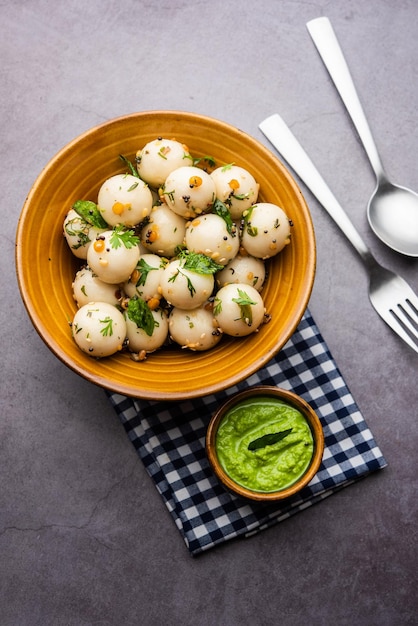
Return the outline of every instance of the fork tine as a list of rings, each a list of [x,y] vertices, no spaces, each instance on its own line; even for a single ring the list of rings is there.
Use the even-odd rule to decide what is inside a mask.
[[[418,353],[418,346],[405,329],[401,322],[398,318],[392,311],[391,320],[385,319],[389,325],[414,351]]]
[[[418,336],[416,330],[411,331],[409,327],[410,325],[404,323],[404,320],[400,318],[398,313],[399,309],[399,304],[396,311],[392,308],[384,312],[384,314],[382,310],[378,311],[378,312],[388,325],[402,338],[414,351],[418,353]],[[411,334],[417,339],[414,340],[411,335]]]
[[[412,333],[407,326],[399,316],[399,308],[402,304],[402,302],[395,302],[390,306],[384,306],[384,302],[374,296],[377,294],[369,293],[370,300],[376,311],[393,331],[415,351],[418,353],[418,338],[415,328]],[[413,340],[412,335],[417,338]],[[409,284],[408,287],[410,289]]]
[[[386,283],[389,277],[388,287],[390,283],[391,297],[391,303],[386,300],[389,294],[386,288],[382,290],[382,284],[380,284],[380,289],[374,290],[375,294],[369,293],[373,305],[377,311],[386,322],[412,349],[418,353],[418,297],[410,286],[402,277],[384,270],[386,278],[383,282]],[[380,281],[382,278],[381,269],[379,272]]]
[[[403,297],[402,301],[399,301],[395,311],[392,311],[406,327],[415,339],[418,339],[418,298],[410,286],[402,278],[403,286]]]
[[[418,333],[417,322],[415,322],[403,304],[399,303],[395,309],[391,309],[392,314],[399,322],[405,326],[415,339],[418,339]]]
[[[411,310],[414,314],[413,320],[418,326],[418,297],[413,294],[412,293],[413,297],[409,295],[406,299],[406,303],[407,302]]]

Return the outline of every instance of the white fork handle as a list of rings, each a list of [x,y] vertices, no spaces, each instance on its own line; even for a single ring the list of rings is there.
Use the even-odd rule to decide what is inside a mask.
[[[310,21],[306,25],[317,49],[353,122],[362,142],[374,171],[377,179],[386,178],[380,158],[368,123],[361,103],[358,96],[352,77],[332,26],[327,17],[321,17]]]
[[[304,182],[336,223],[357,251],[366,264],[370,262],[371,253],[356,229],[307,154],[279,114],[274,114],[263,121],[258,127]]]

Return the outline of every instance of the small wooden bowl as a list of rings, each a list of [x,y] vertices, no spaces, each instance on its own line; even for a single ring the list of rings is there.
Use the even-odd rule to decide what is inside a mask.
[[[313,478],[317,472],[322,460],[324,449],[324,437],[322,427],[317,414],[307,402],[293,392],[276,387],[259,385],[245,390],[236,394],[227,400],[216,412],[213,416],[208,427],[206,437],[206,451],[211,467],[218,478],[228,490],[242,497],[257,501],[265,502],[281,500],[293,496],[307,485]],[[266,492],[256,491],[245,487],[235,482],[225,471],[219,461],[216,450],[216,439],[219,426],[228,411],[243,400],[257,397],[258,396],[268,396],[281,401],[300,411],[310,426],[314,443],[313,455],[309,466],[303,475],[294,483],[288,487],[280,490]]]
[[[214,393],[248,377],[271,359],[290,338],[305,311],[314,281],[316,253],[313,227],[309,210],[296,183],[278,159],[255,139],[226,123],[193,113],[169,111],[152,111],[132,114],[109,121],[84,133],[64,147],[47,165],[35,182],[24,205],[17,230],[16,247],[17,276],[21,295],[35,329],[54,354],[71,369],[91,382],[124,395],[155,400],[182,400]],[[135,363],[126,351],[97,361],[79,350],[73,340],[69,324],[77,308],[72,295],[72,281],[79,265],[63,238],[63,220],[70,207],[78,199],[97,201],[97,192],[104,180],[114,174],[126,171],[119,154],[134,162],[136,151],[158,136],[177,139],[188,146],[193,156],[211,155],[219,165],[234,162],[251,171],[260,185],[260,200],[281,205],[293,223],[291,244],[269,262],[269,274],[263,289],[263,297],[271,322],[252,335],[242,340],[225,337],[213,350],[198,353],[179,349],[156,351],[143,363]]]

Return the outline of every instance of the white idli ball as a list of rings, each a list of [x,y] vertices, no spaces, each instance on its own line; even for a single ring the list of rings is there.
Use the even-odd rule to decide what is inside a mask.
[[[190,167],[184,166],[173,171],[167,178],[160,192],[162,198],[173,212],[187,219],[193,218],[203,213],[209,212],[212,208],[216,194],[215,183],[209,174],[203,170],[194,166]]]
[[[217,324],[224,333],[236,337],[246,336],[256,331],[264,320],[265,310],[264,304],[261,296],[257,290],[250,285],[242,284],[229,284],[219,290],[216,295],[214,301],[214,315]]]
[[[211,176],[215,183],[216,191],[216,197],[224,203],[229,209],[232,219],[236,220],[240,219],[244,211],[257,202],[259,186],[252,174],[245,169],[232,163],[231,165],[222,166],[217,168],[211,172]]]
[[[290,233],[291,224],[289,219],[283,209],[277,205],[270,203],[258,203],[250,208],[245,218],[242,233],[242,245],[249,254],[255,257],[265,259],[276,255],[290,242],[291,232]]]
[[[166,139],[160,137],[149,142],[140,150],[136,153],[137,170],[141,178],[152,187],[157,188],[161,186],[172,171],[183,166],[193,166],[193,160],[188,149],[185,145],[174,139]]]
[[[114,306],[108,303],[98,302],[92,302],[81,307],[75,314],[72,324],[72,334],[75,342],[79,348],[90,356],[98,358],[109,356],[121,350],[126,337],[126,324],[123,314]]]
[[[91,245],[88,250],[87,257],[87,261],[89,266],[98,277],[104,282],[114,284],[122,283],[128,280],[135,267],[139,259],[140,253],[138,245],[138,238],[134,236],[133,231],[124,231],[118,228],[111,231],[107,231],[101,234]]]
[[[105,181],[101,186],[98,193],[98,208],[104,219],[111,226],[115,226],[119,224],[123,224],[127,226],[133,226],[142,222],[150,214],[153,203],[153,197],[151,192],[146,183],[139,178],[131,174],[116,174]]]

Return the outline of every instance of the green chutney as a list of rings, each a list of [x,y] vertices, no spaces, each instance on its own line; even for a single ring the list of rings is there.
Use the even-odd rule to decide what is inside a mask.
[[[238,403],[227,412],[219,424],[215,445],[217,455],[222,468],[230,478],[243,487],[260,492],[271,492],[286,489],[296,482],[308,469],[313,455],[314,447],[313,436],[308,422],[300,411],[288,404],[269,396],[259,396]],[[268,446],[262,444],[270,438],[261,439],[259,438],[274,434],[271,439],[284,437]],[[261,446],[254,449],[247,448],[256,441]]]

